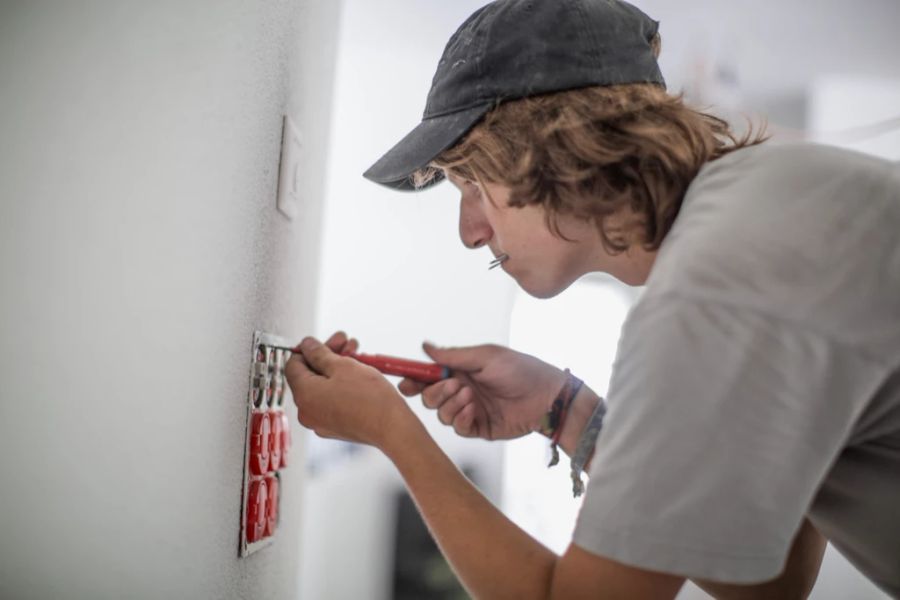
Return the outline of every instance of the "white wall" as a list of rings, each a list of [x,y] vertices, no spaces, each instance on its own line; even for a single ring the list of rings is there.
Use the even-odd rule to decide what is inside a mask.
[[[290,598],[295,596],[302,469],[294,466],[285,471],[282,523],[276,544],[244,560],[237,557],[249,347],[253,329],[262,328],[298,338],[312,327],[337,6],[328,0],[146,2],[99,0],[88,3],[20,1],[0,4],[0,353],[0,598]],[[290,223],[274,210],[282,116],[286,111],[296,118],[307,142],[305,202],[300,219]]]
[[[896,73],[889,73],[880,77],[836,75],[820,77],[809,89],[808,129],[816,133],[815,140],[874,155],[893,161],[900,161],[900,67]]]
[[[665,0],[635,0],[636,4],[660,22],[663,47],[660,63],[672,91],[686,90],[689,97],[703,104],[716,104],[725,115],[737,117],[744,112],[768,117],[772,131],[801,128],[806,124],[808,88],[824,75],[849,75],[872,77],[900,76],[899,47],[895,24],[900,22],[900,4],[894,0],[823,0],[813,3],[802,0],[761,0],[754,2],[723,2],[716,0],[691,0],[676,2]]]

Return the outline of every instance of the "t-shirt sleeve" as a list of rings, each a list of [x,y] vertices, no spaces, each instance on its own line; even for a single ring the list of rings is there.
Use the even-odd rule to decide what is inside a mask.
[[[745,307],[699,300],[666,293],[640,299],[625,322],[610,383],[606,421],[597,443],[585,498],[575,529],[574,543],[586,550],[629,565],[696,578],[737,583],[753,583],[773,578],[781,571],[792,540],[822,480],[846,442],[855,421],[884,375],[876,362],[815,332]]]

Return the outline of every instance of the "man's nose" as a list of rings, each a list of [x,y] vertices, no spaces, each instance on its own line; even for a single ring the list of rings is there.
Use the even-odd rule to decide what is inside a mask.
[[[489,242],[493,234],[493,230],[490,226],[478,201],[469,199],[464,197],[461,201],[460,205],[459,232],[461,240],[464,246],[471,249],[475,249],[485,245]]]

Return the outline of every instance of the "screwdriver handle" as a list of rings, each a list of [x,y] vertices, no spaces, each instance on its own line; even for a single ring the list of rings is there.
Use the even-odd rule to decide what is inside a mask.
[[[374,355],[364,354],[347,354],[351,357],[363,363],[374,367],[384,374],[404,377],[424,383],[433,383],[447,378],[451,375],[449,368],[435,363],[417,361],[379,354]]]
[[[405,377],[423,383],[434,383],[450,377],[450,369],[440,364],[412,360],[380,354],[363,354],[349,353],[344,355],[375,368],[384,374]],[[292,348],[273,346],[274,349],[285,350],[299,355],[299,348]]]

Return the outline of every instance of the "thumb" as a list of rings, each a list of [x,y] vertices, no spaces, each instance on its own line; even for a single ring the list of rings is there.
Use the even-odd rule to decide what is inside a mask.
[[[340,358],[332,352],[330,348],[312,337],[307,337],[302,341],[298,347],[303,356],[303,359],[312,370],[327,377],[333,373],[337,362]]]
[[[453,370],[472,371],[478,371],[482,369],[493,354],[493,348],[489,345],[484,345],[464,347],[439,347],[429,342],[423,342],[423,348],[426,354],[436,362]]]

